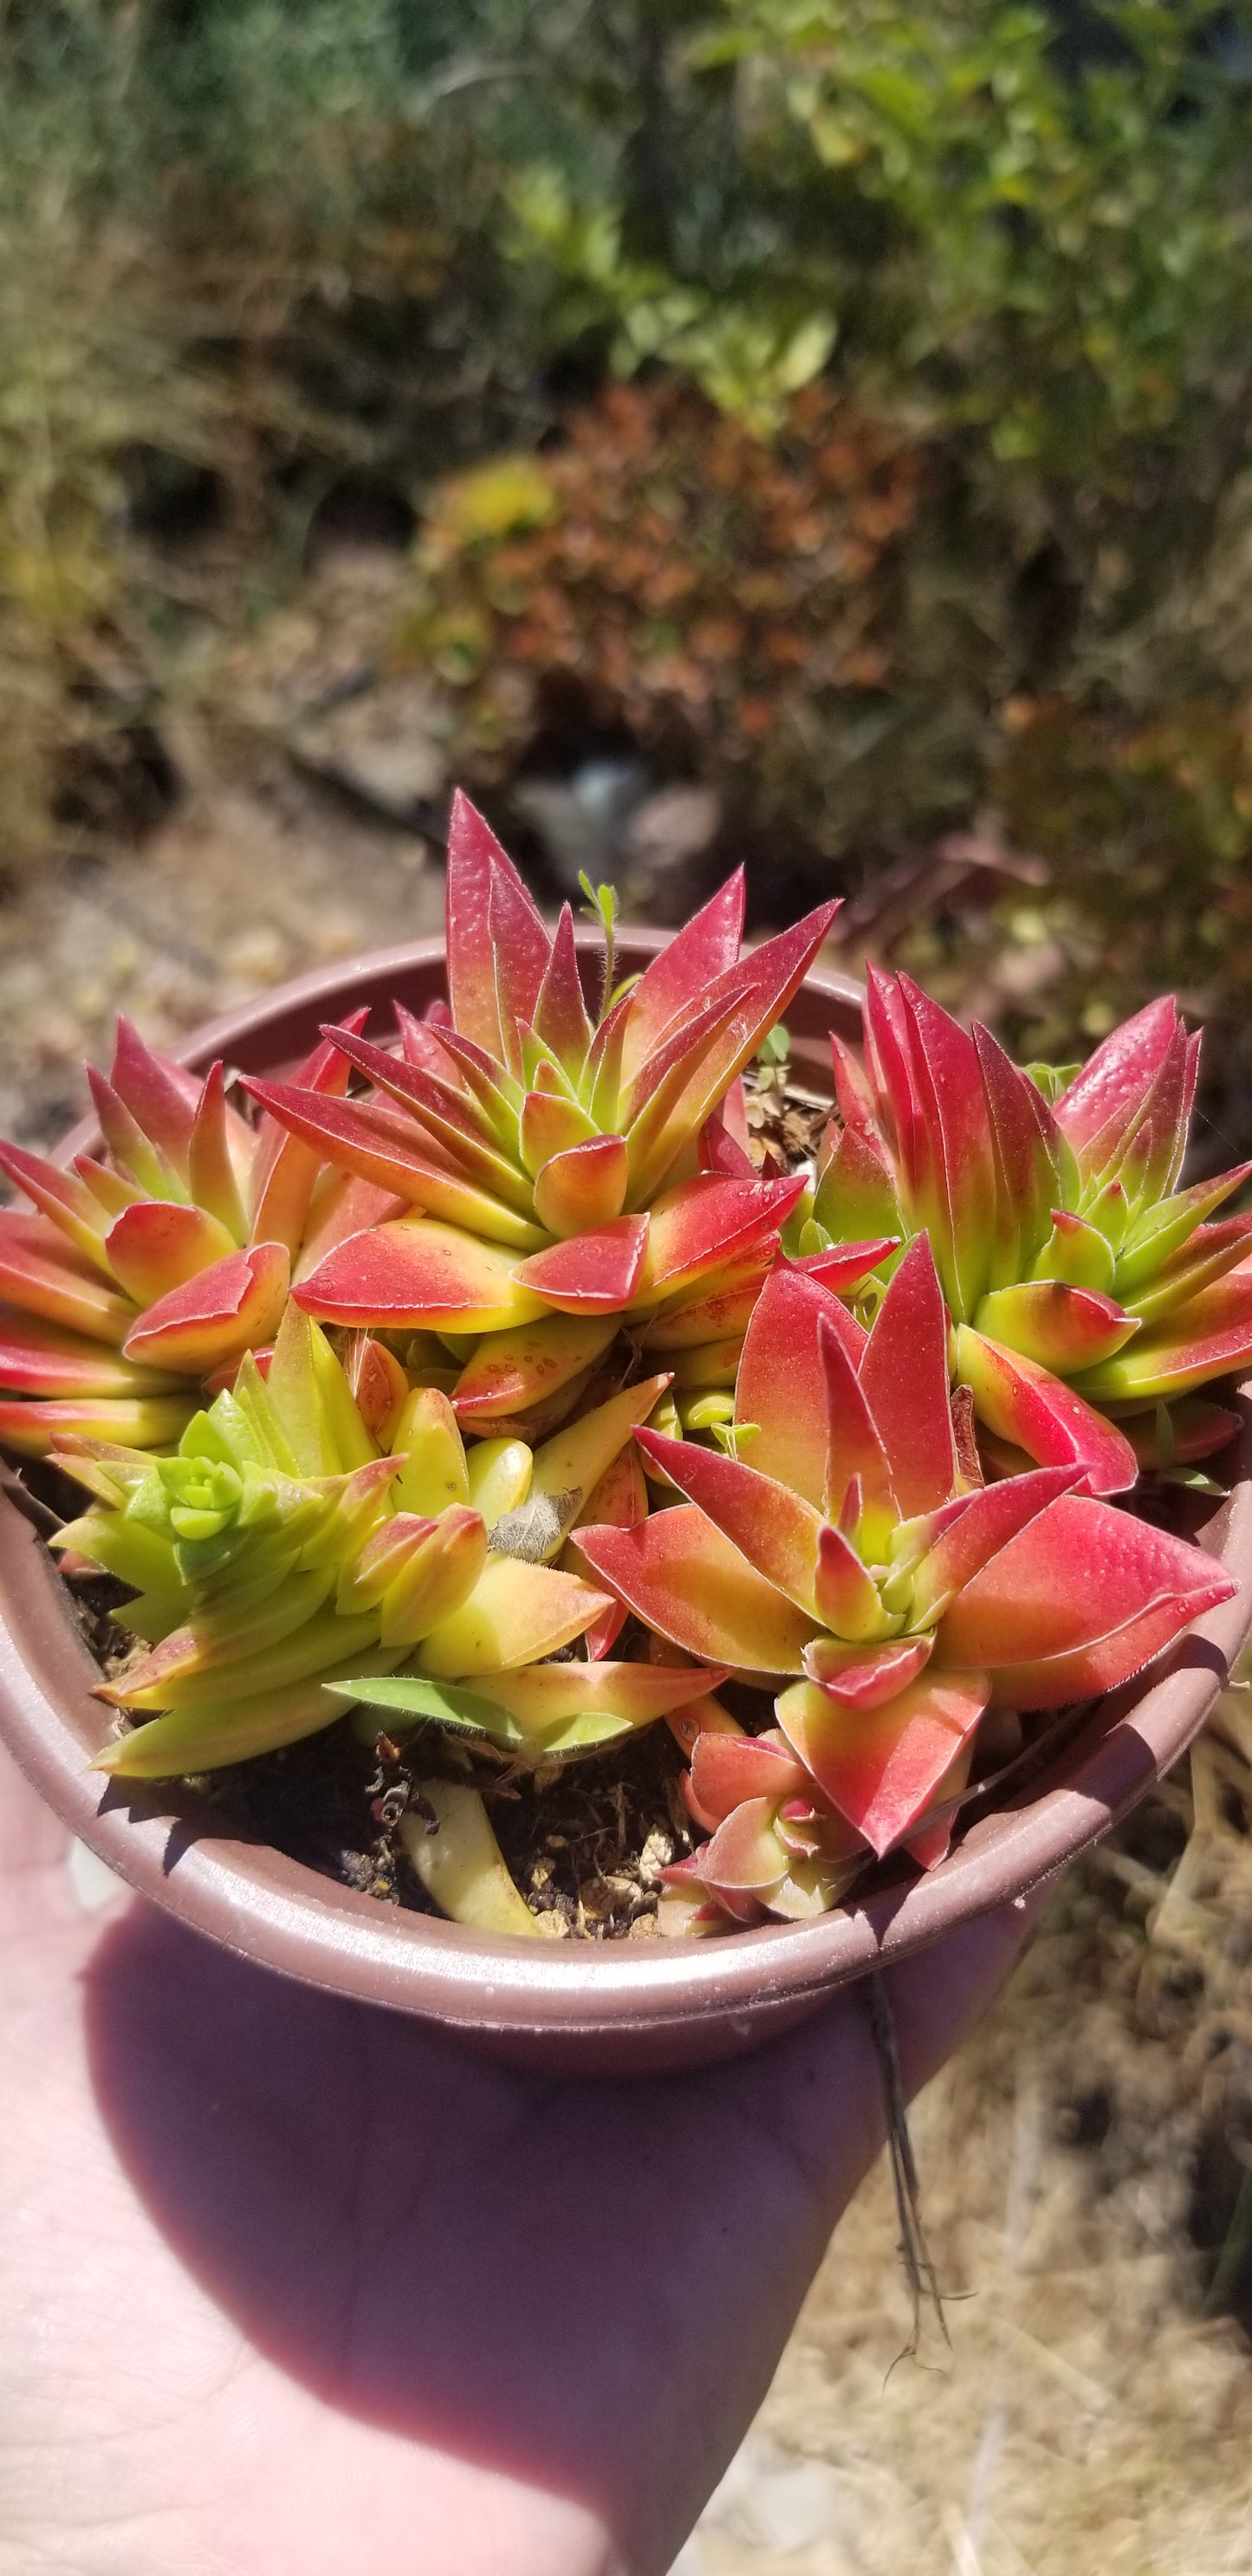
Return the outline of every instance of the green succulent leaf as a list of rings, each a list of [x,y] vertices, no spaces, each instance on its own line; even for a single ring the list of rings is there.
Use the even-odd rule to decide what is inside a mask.
[[[451,1684],[415,1675],[399,1675],[340,1680],[329,1686],[335,1694],[386,1711],[389,1717],[406,1719],[415,1725],[428,1719],[457,1728],[468,1728],[502,1741],[526,1741],[507,1712],[485,1698]]]
[[[404,1730],[430,1720],[458,1733],[484,1735],[496,1746],[538,1762],[592,1752],[632,1732],[631,1721],[593,1710],[562,1720],[541,1735],[523,1730],[504,1708],[470,1691],[415,1675],[401,1675],[340,1681],[328,1686],[335,1695],[363,1703],[356,1731],[374,1733],[364,1719],[364,1710],[381,1710]]]

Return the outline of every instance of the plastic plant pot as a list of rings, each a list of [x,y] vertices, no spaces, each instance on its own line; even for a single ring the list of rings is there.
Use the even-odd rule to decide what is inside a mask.
[[[816,2009],[838,1989],[1041,1885],[1108,1830],[1179,1757],[1201,1726],[1252,1626],[1252,1383],[1237,1396],[1241,1432],[1217,1465],[1230,1490],[1191,1531],[1241,1587],[1145,1673],[1093,1707],[1078,1728],[1058,1726],[1054,1753],[1003,1801],[975,1806],[946,1859],[923,1877],[907,1862],[836,1911],[801,1924],[775,1923],[713,1939],[555,1942],[490,1937],[354,1892],[259,1842],[231,1838],[219,1812],[183,1784],[107,1784],[87,1768],[111,1721],[91,1692],[96,1674],[51,1559],[13,1499],[0,1493],[0,1732],[19,1764],[71,1831],[133,1888],[205,1935],[281,1973],[439,2024],[450,2034],[520,2065],[600,2076],[651,2073],[698,2065],[763,2043]],[[393,995],[419,1014],[444,988],[442,942],[431,940],[367,955],[288,985],[195,1035],[180,1052],[197,1069],[219,1057],[246,1073],[281,1073],[309,1049],[319,1025],[370,1002],[384,1015]],[[860,989],[843,975],[814,971],[787,1011],[794,1068],[807,1087],[829,1092],[829,1032],[859,1038]],[[622,969],[642,966],[664,936],[634,929],[620,939]],[[86,1126],[64,1141],[63,1159],[93,1140]]]

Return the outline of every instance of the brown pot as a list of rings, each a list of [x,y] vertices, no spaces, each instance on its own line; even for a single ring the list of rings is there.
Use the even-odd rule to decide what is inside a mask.
[[[191,1790],[105,1783],[86,1768],[110,1721],[91,1691],[95,1673],[54,1569],[25,1517],[0,1496],[0,1731],[21,1765],[69,1828],[131,1886],[211,1937],[286,1974],[430,2019],[499,2056],[556,2071],[627,2075],[685,2067],[750,2048],[805,2017],[837,1988],[1039,1885],[1107,1830],[1180,1755],[1201,1725],[1252,1625],[1252,1381],[1238,1400],[1243,1426],[1228,1462],[1232,1488],[1197,1534],[1241,1585],[1240,1595],[1209,1615],[1145,1676],[1109,1697],[1013,1802],[972,1822],[947,1859],[925,1877],[902,1864],[898,1880],[861,1902],[802,1925],[771,1925],[719,1939],[565,1944],[488,1937],[348,1891],[266,1846],[226,1838],[219,1819]],[[444,988],[442,943],[427,941],[368,956],[292,984],[197,1035],[182,1053],[198,1069],[220,1055],[243,1071],[276,1073],[308,1050],[321,1022],[396,996],[418,1013]],[[813,1087],[829,1088],[828,1031],[860,1037],[859,987],[838,974],[813,973],[787,1013],[795,1057]],[[638,967],[663,943],[660,934],[633,931],[621,940],[621,965]],[[85,1128],[64,1144],[63,1157],[93,1141]]]

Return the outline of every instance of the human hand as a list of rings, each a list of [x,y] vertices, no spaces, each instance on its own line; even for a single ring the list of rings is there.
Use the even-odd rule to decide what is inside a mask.
[[[555,2081],[500,2069],[413,2022],[285,1982],[214,1948],[126,1894],[92,1917],[73,1894],[63,1833],[0,1752],[0,2565],[7,2576],[342,2576],[357,2563],[438,2576],[663,2576],[761,2400],[830,2230],[883,2139],[881,2087],[863,1991],[852,1990],[767,2050],[690,2076],[624,2084]],[[957,2046],[1010,1966],[1027,1918],[1015,1912],[990,1918],[890,1976],[904,2083],[914,2090]]]

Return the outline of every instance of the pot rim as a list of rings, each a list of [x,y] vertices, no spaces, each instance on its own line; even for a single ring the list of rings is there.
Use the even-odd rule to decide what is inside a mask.
[[[271,1967],[344,1994],[436,2019],[477,2039],[644,2040],[662,2048],[669,2033],[672,2063],[752,2043],[877,1966],[895,1962],[992,1909],[1024,1898],[1107,1830],[1192,1741],[1252,1627],[1252,1379],[1239,1392],[1232,1488],[1199,1534],[1241,1585],[1147,1672],[1097,1704],[1089,1720],[1031,1786],[972,1824],[944,1861],[919,1877],[903,1864],[898,1883],[805,1923],[770,1923],[724,1936],[567,1943],[488,1935],[378,1902],[264,1846],[223,1835],[219,1815],[193,1794],[105,1782],[85,1768],[85,1746],[104,1737],[100,1704],[89,1696],[96,1673],[65,1593],[35,1534],[11,1500],[0,1494],[0,1736],[67,1827],[131,1886],[207,1935]],[[192,1068],[243,1050],[255,1066],[281,1061],[312,1013],[329,1017],[443,964],[444,941],[432,938],[370,953],[299,978],[195,1031],[176,1052]],[[804,986],[813,1023],[860,1017],[861,987],[837,971],[813,970]],[[654,954],[668,934],[634,929],[622,933],[619,953]],[[57,1151],[64,1160],[93,1139],[93,1122],[83,1121]]]

